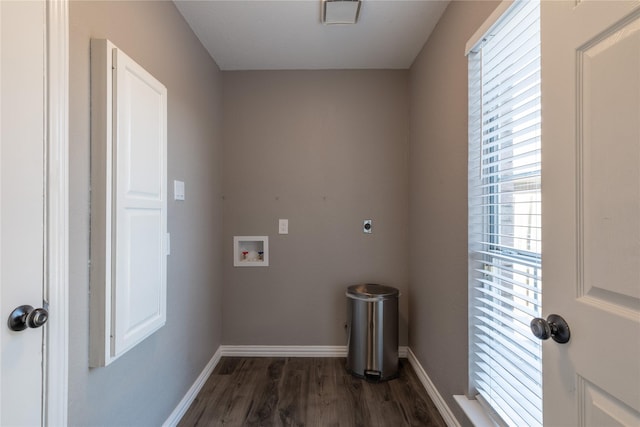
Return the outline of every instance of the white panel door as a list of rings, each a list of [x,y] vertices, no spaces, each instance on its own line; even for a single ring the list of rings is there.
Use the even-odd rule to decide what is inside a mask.
[[[43,355],[43,328],[15,332],[8,329],[7,320],[14,308],[26,304],[40,308],[43,302],[44,168],[45,113],[44,109],[45,91],[44,80],[45,60],[45,4],[41,1],[22,2],[0,1],[1,59],[0,78],[1,82],[0,133],[0,333],[1,340],[0,367],[0,426],[40,425],[42,417]]]
[[[544,302],[545,316],[555,313],[566,318],[572,333],[569,343],[562,345],[549,340],[543,344],[544,420],[545,426],[640,426],[640,4],[635,1],[585,1],[543,1],[541,12],[542,34],[542,159]]]
[[[112,321],[115,329],[112,353],[116,358],[165,324],[166,317],[166,217],[167,201],[166,176],[167,160],[166,155],[167,91],[163,85],[119,49],[113,48],[113,61],[115,68],[114,90],[115,120],[116,127],[114,144],[115,174],[115,292]]]

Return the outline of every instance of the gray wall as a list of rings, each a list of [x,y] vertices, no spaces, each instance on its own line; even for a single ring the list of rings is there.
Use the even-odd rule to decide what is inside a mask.
[[[225,344],[248,345],[345,345],[346,299],[344,295],[347,285],[368,282],[387,284],[401,289],[400,318],[400,344],[407,345],[407,285],[408,273],[407,238],[408,198],[407,120],[408,114],[407,71],[267,71],[223,73],[223,137],[224,239],[223,340]],[[234,235],[268,235],[270,240],[270,264],[268,268],[232,267],[232,243]],[[279,218],[289,218],[289,235],[277,235]],[[362,233],[362,220],[373,219],[373,235]]]
[[[468,421],[450,396],[465,393],[467,389],[468,362],[467,261],[467,61],[464,55],[465,43],[496,7],[499,2],[479,1],[455,1],[450,4],[410,70],[410,143],[409,218],[410,232],[409,344],[421,364],[458,419]]]
[[[221,343],[221,198],[220,125],[221,73],[171,2],[74,2],[70,3],[70,350],[69,425],[140,425],[158,426],[167,419]],[[168,88],[168,180],[179,179],[186,182],[186,202],[174,202],[170,196],[168,207],[168,227],[171,234],[171,254],[168,259],[168,295],[167,322],[164,327],[106,368],[88,369],[89,220],[90,124],[90,73],[89,50],[91,37],[108,38],[162,82]]]

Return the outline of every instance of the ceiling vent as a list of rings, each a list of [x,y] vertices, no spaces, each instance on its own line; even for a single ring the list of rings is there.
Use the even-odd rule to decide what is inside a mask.
[[[355,24],[358,18],[361,4],[361,0],[322,0],[322,14],[321,19],[322,23],[327,25],[332,24]]]

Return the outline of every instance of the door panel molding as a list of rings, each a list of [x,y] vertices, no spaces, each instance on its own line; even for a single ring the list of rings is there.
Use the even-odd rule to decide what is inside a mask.
[[[629,216],[638,217],[640,207],[631,203],[640,189],[638,155],[640,151],[640,145],[633,147],[628,146],[623,153],[614,140],[638,139],[640,132],[634,112],[640,109],[640,95],[632,93],[621,83],[614,92],[606,82],[640,80],[640,63],[632,56],[627,56],[624,45],[640,38],[640,10],[636,10],[620,21],[614,23],[577,49],[576,80],[577,84],[576,97],[577,126],[576,133],[578,249],[577,298],[583,302],[631,320],[640,321],[640,293],[637,288],[637,277],[640,273],[637,263],[638,254],[626,249],[631,248],[640,233],[640,223],[636,223],[635,229],[628,229]],[[622,281],[609,281],[612,271],[628,271],[629,275]],[[607,62],[613,60],[620,62],[625,56],[628,67],[609,67]],[[610,104],[614,101],[619,104],[625,102],[636,105],[622,105],[614,111],[601,106]]]
[[[626,404],[582,377],[578,375],[577,382],[578,410],[578,425],[581,427],[595,425],[618,425],[625,426],[640,425],[640,413]]]

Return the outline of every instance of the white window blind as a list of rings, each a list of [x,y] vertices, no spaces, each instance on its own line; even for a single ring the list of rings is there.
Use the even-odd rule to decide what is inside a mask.
[[[469,53],[469,244],[470,330],[470,381],[472,392],[477,393],[506,424],[516,426],[542,426],[542,398],[541,343],[531,334],[529,324],[532,318],[541,316],[541,183],[540,44],[539,1],[519,1],[513,4]]]

